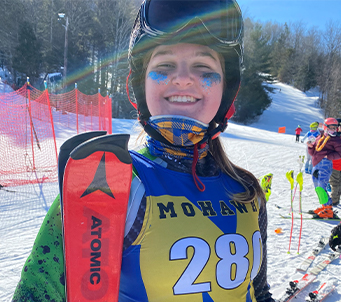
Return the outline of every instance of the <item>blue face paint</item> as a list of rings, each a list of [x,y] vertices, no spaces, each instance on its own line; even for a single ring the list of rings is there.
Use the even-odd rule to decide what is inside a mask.
[[[155,81],[159,84],[168,84],[169,80],[168,79],[167,73],[158,71],[151,71],[150,73],[149,71],[148,78],[149,78]]]
[[[221,75],[219,73],[215,73],[211,72],[213,73],[205,73],[201,76],[202,80],[203,86],[208,87],[212,87],[213,84],[216,84],[214,85],[221,83]]]

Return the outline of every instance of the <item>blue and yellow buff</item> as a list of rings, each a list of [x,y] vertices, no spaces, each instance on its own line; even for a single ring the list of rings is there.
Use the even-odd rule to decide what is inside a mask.
[[[157,116],[149,118],[148,124],[165,138],[170,144],[165,144],[158,141],[149,136],[147,138],[147,145],[151,154],[155,156],[170,154],[179,159],[192,159],[193,157],[194,145],[201,141],[206,133],[209,125],[188,117],[167,115],[163,116]],[[208,145],[207,145],[201,149],[198,149],[200,159],[207,155]]]

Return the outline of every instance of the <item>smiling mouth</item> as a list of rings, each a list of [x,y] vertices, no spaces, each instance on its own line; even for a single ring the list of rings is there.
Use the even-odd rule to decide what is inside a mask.
[[[197,101],[197,99],[191,96],[172,96],[168,98],[168,101],[172,103],[193,103]]]

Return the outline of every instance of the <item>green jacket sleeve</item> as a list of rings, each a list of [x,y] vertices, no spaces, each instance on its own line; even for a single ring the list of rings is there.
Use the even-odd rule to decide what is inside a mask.
[[[26,261],[21,274],[21,278],[17,286],[13,297],[12,302],[19,302],[32,301],[36,302],[45,301],[55,302],[66,301],[65,296],[64,264],[63,251],[62,226],[59,195],[57,196],[49,210],[44,220],[34,243],[31,253]]]

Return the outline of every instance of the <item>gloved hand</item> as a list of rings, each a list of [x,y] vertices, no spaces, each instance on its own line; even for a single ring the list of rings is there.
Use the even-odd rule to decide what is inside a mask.
[[[340,245],[341,247],[341,224],[338,225],[332,229],[331,234],[329,240],[329,244],[331,248],[331,249],[335,251],[337,247],[338,246]]]

